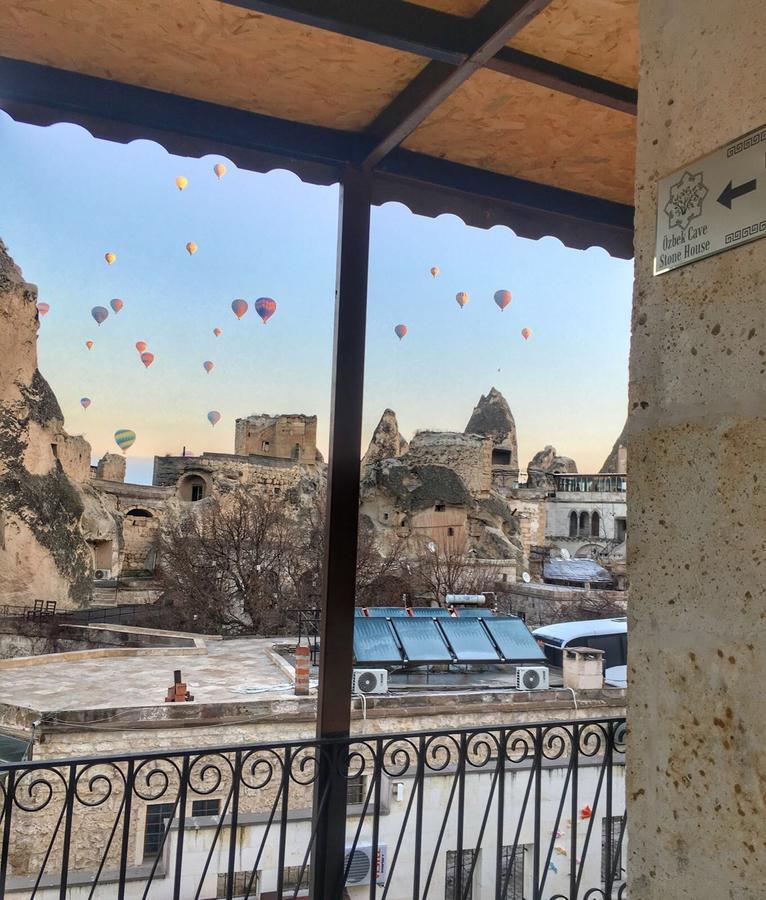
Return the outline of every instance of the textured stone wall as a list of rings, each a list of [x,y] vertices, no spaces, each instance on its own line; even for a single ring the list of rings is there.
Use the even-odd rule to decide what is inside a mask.
[[[460,434],[445,432],[419,432],[413,438],[404,459],[411,465],[433,464],[447,467],[459,474],[473,496],[487,496],[492,488],[492,438],[474,434]]]
[[[766,120],[766,5],[760,0],[730,0],[725,4],[683,0],[641,0],[641,77],[639,93],[635,286],[632,330],[628,475],[631,483],[629,565],[631,582],[628,789],[630,844],[630,900],[763,899],[766,850],[763,831],[766,772],[766,707],[763,701],[766,665],[763,647],[766,556],[766,299],[766,240],[760,240],[657,277],[652,277],[657,181]],[[711,184],[707,202],[713,203],[725,184]],[[766,190],[766,175],[758,175],[758,191]]]
[[[99,461],[96,468],[96,477],[101,480],[119,482],[124,482],[126,470],[126,459],[124,455],[112,453],[106,453]]]
[[[317,461],[316,437],[317,416],[295,415],[256,415],[235,421],[235,453],[239,455],[257,454],[312,464]]]

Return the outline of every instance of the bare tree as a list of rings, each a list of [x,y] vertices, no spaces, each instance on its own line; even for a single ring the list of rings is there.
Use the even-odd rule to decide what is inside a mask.
[[[442,602],[447,594],[471,594],[494,589],[495,575],[492,567],[473,557],[467,547],[467,541],[458,539],[441,546],[431,540],[426,540],[419,546],[412,573],[415,589],[427,599]]]

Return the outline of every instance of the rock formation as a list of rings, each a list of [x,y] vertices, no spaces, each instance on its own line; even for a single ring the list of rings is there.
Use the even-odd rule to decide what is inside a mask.
[[[575,461],[571,458],[558,455],[556,448],[547,444],[544,449],[538,452],[527,465],[528,480],[526,484],[530,487],[541,487],[545,485],[547,476],[552,474],[577,473],[577,467]]]
[[[383,413],[379,422],[374,431],[366,453],[362,461],[362,470],[378,461],[384,459],[394,459],[400,457],[408,448],[407,442],[401,437],[395,412],[388,407]]]
[[[611,473],[626,474],[627,458],[628,422],[626,421],[622,431],[616,440],[607,458],[604,462],[600,470],[601,473]]]
[[[62,411],[49,385],[37,369],[36,337],[39,324],[36,308],[38,288],[27,282],[0,240],[0,600],[17,605],[30,605],[35,600],[54,600],[69,605],[83,604],[91,594],[91,554],[79,524],[86,506],[78,483],[87,480],[90,470],[90,446],[83,438],[69,436],[65,431]]]
[[[509,405],[503,395],[493,386],[486,396],[482,395],[470,418],[465,430],[464,434],[478,434],[491,438],[493,451],[492,456],[493,466],[507,467],[517,475],[519,467],[516,425]]]

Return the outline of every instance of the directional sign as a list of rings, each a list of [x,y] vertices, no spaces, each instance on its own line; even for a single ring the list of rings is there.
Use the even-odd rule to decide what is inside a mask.
[[[766,237],[766,126],[762,126],[661,180],[658,187],[657,228],[654,274],[658,275],[759,238]]]

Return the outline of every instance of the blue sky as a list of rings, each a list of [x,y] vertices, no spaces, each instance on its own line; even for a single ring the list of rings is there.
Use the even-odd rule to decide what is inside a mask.
[[[58,396],[70,433],[83,433],[92,444],[94,460],[114,447],[114,429],[133,428],[139,437],[128,455],[128,477],[149,482],[153,454],[233,450],[234,418],[256,412],[305,412],[319,415],[319,446],[326,451],[329,408],[338,189],[307,185],[283,170],[264,175],[243,171],[217,155],[198,160],[172,156],[148,140],[122,145],[96,140],[76,126],[35,127],[17,124],[0,112],[0,237],[51,309],[40,325],[39,366]],[[420,428],[462,430],[479,396],[494,385],[507,397],[516,418],[522,465],[547,442],[576,459],[581,472],[599,467],[623,425],[626,409],[632,263],[610,258],[602,249],[568,250],[552,237],[530,242],[499,226],[488,231],[467,227],[457,217],[422,218],[396,203],[373,209],[371,246],[365,403],[365,445],[384,407],[394,408],[405,436]],[[92,307],[122,298],[125,308],[98,327],[89,314]],[[279,307],[265,327],[251,307],[259,296],[273,296]],[[156,361],[145,370],[133,345],[145,340]],[[501,313],[492,301],[498,288],[512,291],[511,305]],[[238,322],[229,305],[240,296],[252,309]],[[392,331],[397,323],[407,324],[408,334],[400,343]],[[214,430],[205,417],[214,408],[223,416]],[[461,311],[454,294],[467,290],[470,301]],[[228,173],[218,181],[212,165],[225,161]],[[190,180],[182,193],[173,182],[181,174]],[[118,254],[114,266],[103,261],[107,250]],[[198,252],[190,258],[184,245],[197,242]],[[202,370],[205,359],[216,364],[210,376]],[[83,395],[93,400],[87,412],[79,404]],[[519,334],[524,326],[533,332],[528,342]],[[442,271],[434,280],[428,270],[435,264]]]

